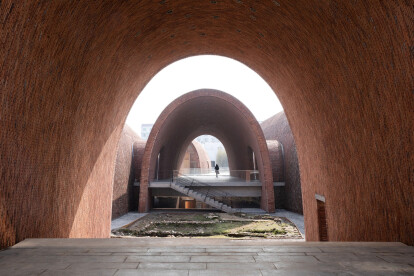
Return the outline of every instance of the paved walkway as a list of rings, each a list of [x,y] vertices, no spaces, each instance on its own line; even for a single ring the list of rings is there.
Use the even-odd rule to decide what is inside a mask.
[[[299,214],[282,209],[277,209],[275,213],[271,213],[270,215],[273,215],[279,217],[285,217],[295,224],[301,233],[304,239],[305,237],[305,233],[304,216]]]
[[[221,276],[226,275],[392,275],[414,275],[414,248],[398,243],[331,243],[285,242],[265,240],[241,240],[190,238],[125,238],[123,239],[28,239],[4,251],[0,251],[0,275],[164,275],[184,275],[188,276],[203,275]]]
[[[143,217],[149,213],[147,213],[130,212],[116,219],[111,221],[111,230],[114,230],[120,228],[133,222],[142,217]]]

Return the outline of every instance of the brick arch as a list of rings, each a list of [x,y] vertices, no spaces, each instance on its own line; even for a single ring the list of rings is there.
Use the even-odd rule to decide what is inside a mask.
[[[191,144],[194,148],[197,154],[198,158],[199,167],[202,169],[207,169],[211,168],[211,161],[207,153],[202,144],[196,141],[193,141]]]
[[[229,159],[229,154],[230,152],[230,156],[234,156],[233,150],[230,146],[231,141],[226,136],[222,135],[222,133],[216,131],[206,130],[208,131],[203,131],[197,130],[197,131],[187,138],[183,144],[184,145],[187,143],[189,143],[199,136],[204,135],[210,135],[216,137],[223,145],[226,151],[227,156]],[[176,157],[179,163],[184,153],[185,146],[184,146],[179,150],[180,154]],[[235,167],[235,164],[233,159],[232,161],[232,157],[230,157],[229,163],[229,167]]]
[[[221,91],[209,89],[201,89],[186,94],[178,98],[165,108],[155,123],[148,138],[142,162],[141,173],[139,207],[139,212],[147,212],[149,208],[149,194],[148,185],[155,173],[158,154],[163,149],[160,159],[160,171],[163,179],[169,179],[173,170],[179,170],[180,161],[187,148],[188,142],[202,134],[210,134],[221,140],[226,149],[231,170],[253,170],[249,149],[254,150],[262,186],[261,208],[270,212],[274,212],[274,198],[271,163],[267,146],[262,129],[252,113],[238,100],[232,96]]]
[[[201,144],[197,141],[193,140],[186,148],[186,153],[188,150],[190,157],[189,155],[190,161],[190,168],[192,168],[209,169],[211,166],[211,162],[209,157],[202,144]],[[180,154],[180,156],[178,160],[178,164],[182,164],[179,166],[180,170],[183,168],[183,162],[184,158],[183,154]]]
[[[226,56],[243,62],[266,80],[282,103],[295,138],[300,169],[307,241],[318,240],[316,193],[325,196],[329,239],[340,241],[400,241],[414,245],[414,201],[412,139],[414,115],[412,34],[414,13],[410,1],[328,1],[308,0],[286,1],[148,1],[98,1],[2,1],[0,12],[3,23],[0,39],[3,43],[0,88],[0,218],[0,246],[4,247],[29,237],[109,237],[112,182],[117,142],[127,115],[134,101],[151,78],[164,67],[177,60],[194,55],[211,54]]]

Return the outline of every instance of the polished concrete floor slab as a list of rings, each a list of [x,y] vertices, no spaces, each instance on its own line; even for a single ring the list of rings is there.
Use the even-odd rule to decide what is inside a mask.
[[[6,250],[0,251],[0,275],[191,275],[329,275],[414,275],[414,248],[400,243],[385,243],[289,242],[277,240],[242,240],[195,238],[125,238],[123,239],[28,239]]]

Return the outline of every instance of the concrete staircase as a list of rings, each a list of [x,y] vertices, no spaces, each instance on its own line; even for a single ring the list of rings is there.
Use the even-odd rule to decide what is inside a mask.
[[[206,194],[199,192],[197,192],[193,190],[188,187],[185,186],[186,182],[182,180],[177,181],[171,182],[171,188],[179,192],[195,199],[199,201],[201,201],[212,207],[223,211],[227,213],[235,213],[238,211],[237,210],[223,203],[218,201]]]

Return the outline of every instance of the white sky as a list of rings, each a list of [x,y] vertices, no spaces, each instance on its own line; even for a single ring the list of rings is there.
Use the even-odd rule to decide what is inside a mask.
[[[165,107],[178,97],[188,92],[199,89],[206,88],[217,89],[232,95],[238,99],[246,105],[254,115],[258,121],[262,121],[283,110],[281,105],[275,94],[267,83],[255,72],[243,64],[235,60],[220,56],[204,55],[183,59],[169,65],[154,76],[144,89],[136,100],[127,118],[126,123],[140,135],[141,124],[154,123]]]

